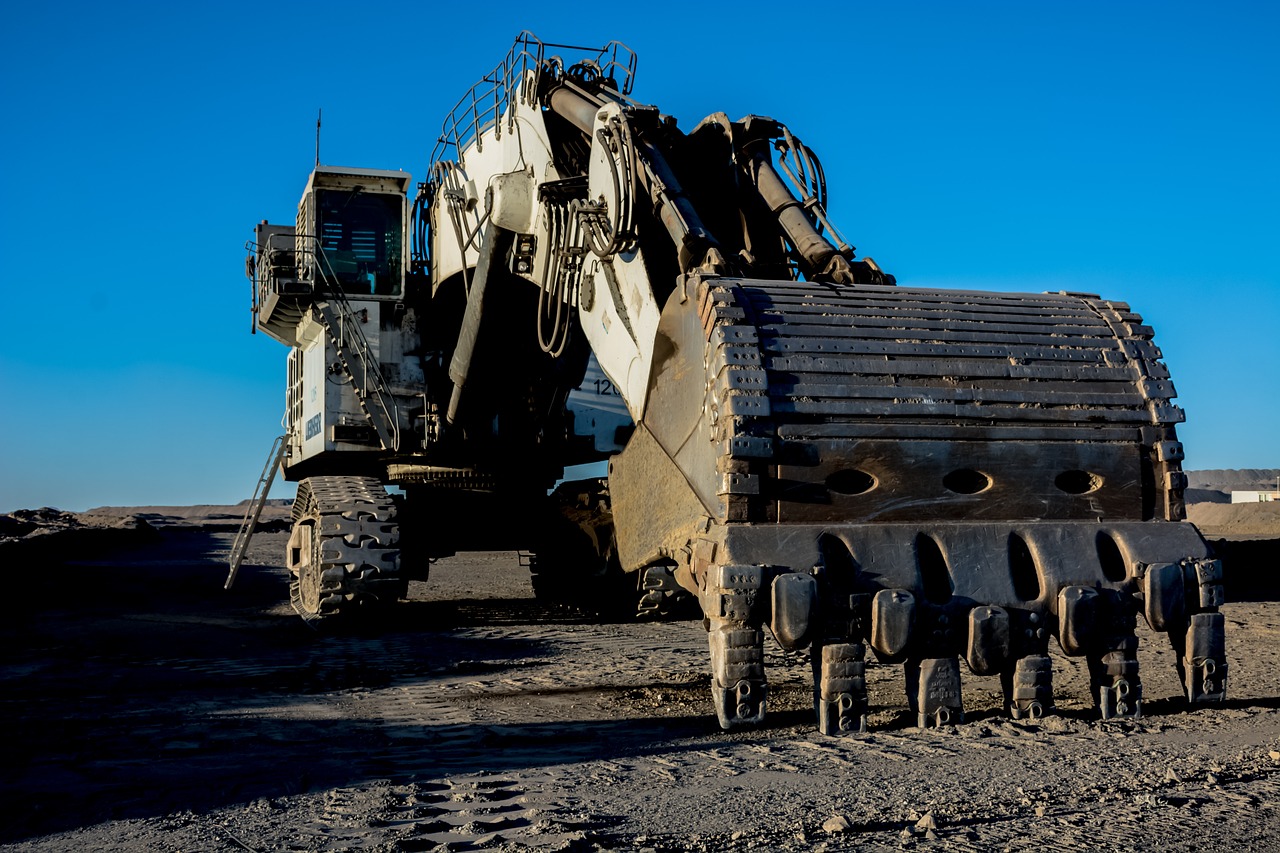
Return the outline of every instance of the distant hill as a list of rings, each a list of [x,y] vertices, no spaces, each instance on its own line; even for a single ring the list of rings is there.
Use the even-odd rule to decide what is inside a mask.
[[[236,530],[243,519],[250,503],[246,500],[237,505],[146,506],[132,507],[98,507],[76,515],[83,521],[90,524],[114,523],[113,519],[123,516],[140,519],[155,528],[177,527],[195,527],[210,530]],[[291,516],[291,499],[273,499],[267,501],[260,516],[260,524],[286,525]]]
[[[1188,488],[1183,495],[1187,504],[1209,503],[1218,504],[1227,504],[1231,503],[1230,493],[1216,489]]]
[[[1235,490],[1264,490],[1276,487],[1280,469],[1208,469],[1186,472],[1190,489],[1204,489],[1228,492]]]
[[[86,511],[80,515],[98,516],[136,514],[142,513],[163,515],[178,518],[198,518],[214,515],[218,516],[233,515],[238,518],[243,516],[250,503],[249,498],[233,505],[190,505],[176,506],[170,505],[125,507],[113,506],[97,507]],[[290,508],[292,504],[292,499],[268,499],[264,507],[264,514]]]

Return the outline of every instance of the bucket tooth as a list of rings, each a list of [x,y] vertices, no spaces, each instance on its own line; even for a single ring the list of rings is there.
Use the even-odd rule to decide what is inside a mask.
[[[1193,615],[1187,631],[1185,654],[1185,688],[1188,701],[1193,704],[1220,702],[1225,699],[1228,665],[1225,658],[1224,644],[1225,640],[1223,614],[1214,612]]]
[[[844,567],[852,572],[839,569],[839,558],[849,554],[824,550],[824,563],[814,568],[819,581],[820,605],[815,609],[821,618],[820,631],[811,650],[815,712],[818,730],[827,736],[847,736],[867,732],[868,702],[865,675],[866,647],[863,642],[871,621],[872,593],[857,591],[857,571],[852,563]]]
[[[1136,658],[1137,637],[1121,637],[1108,644],[1111,648],[1103,653],[1089,655],[1089,665],[1097,704],[1103,720],[1120,717],[1141,718],[1142,687],[1139,676],[1139,664]]]
[[[915,686],[913,708],[917,713],[918,728],[935,727],[963,722],[959,661],[956,657],[926,659],[906,666],[909,690],[913,681]]]
[[[712,567],[702,597],[703,610],[707,620],[712,670],[712,699],[722,729],[728,730],[761,723],[765,717],[767,692],[763,656],[763,621],[760,615],[765,570],[760,566],[724,565]]]
[[[815,673],[815,701],[819,732],[831,736],[844,736],[866,732],[868,703],[865,676],[865,646],[860,643],[835,643],[814,647],[812,657]]]
[[[764,672],[763,655],[763,632],[759,627],[739,626],[723,623],[712,625],[709,635],[712,664],[712,699],[722,729],[729,730],[762,722],[765,716],[767,688]]]
[[[1135,634],[1138,606],[1132,597],[1113,589],[1100,589],[1092,596],[1093,638],[1085,649],[1091,677],[1091,692],[1103,720],[1121,717],[1137,719],[1142,715],[1142,687],[1139,675],[1139,663],[1136,656],[1138,641]]]
[[[1052,662],[1048,655],[1030,655],[1016,660],[1013,668],[1002,677],[1007,707],[1013,719],[1038,719],[1053,711]]]
[[[1006,711],[1014,719],[1037,719],[1053,711],[1052,666],[1048,651],[1050,633],[1048,627],[1050,617],[1047,613],[1033,609],[1010,609],[1009,614],[1011,626],[1010,655],[1005,667],[1000,673]]]
[[[1175,567],[1181,579],[1187,614],[1179,621],[1170,620],[1167,629],[1177,658],[1176,666],[1188,703],[1195,704],[1222,702],[1225,698],[1228,666],[1225,654],[1225,619],[1217,608],[1223,604],[1222,563],[1214,559],[1187,559]]]

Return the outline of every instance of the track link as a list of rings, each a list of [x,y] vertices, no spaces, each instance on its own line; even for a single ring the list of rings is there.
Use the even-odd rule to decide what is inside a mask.
[[[366,477],[329,477],[311,477],[300,482],[293,508],[294,523],[288,547],[287,564],[292,575],[291,602],[299,614],[307,621],[332,617],[376,605],[387,605],[404,596],[407,584],[400,571],[399,539],[395,505],[378,480]]]

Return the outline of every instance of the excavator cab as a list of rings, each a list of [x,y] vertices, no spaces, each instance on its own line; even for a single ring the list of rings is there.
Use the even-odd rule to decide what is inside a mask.
[[[349,296],[395,299],[401,298],[407,266],[405,228],[407,217],[406,189],[410,179],[405,172],[316,166],[299,206],[297,248],[303,278],[321,293],[337,292]]]

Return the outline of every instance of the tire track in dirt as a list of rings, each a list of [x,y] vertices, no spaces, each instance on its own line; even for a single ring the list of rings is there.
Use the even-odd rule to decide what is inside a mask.
[[[0,705],[12,745],[2,784],[10,811],[0,830],[16,851],[178,849],[432,850],[436,849],[893,850],[938,840],[948,849],[1106,849],[1280,846],[1280,776],[1280,607],[1270,602],[1226,606],[1234,698],[1226,706],[1182,712],[1168,644],[1141,633],[1148,716],[1138,723],[1093,721],[1084,666],[1076,659],[1054,657],[1059,714],[1033,723],[1004,719],[997,681],[964,677],[967,723],[919,733],[906,707],[900,667],[868,666],[873,732],[848,740],[819,738],[813,730],[807,655],[783,652],[768,640],[771,718],[763,729],[725,734],[716,728],[708,694],[706,634],[699,623],[602,624],[530,601],[509,581],[467,576],[474,588],[490,582],[493,598],[408,600],[377,626],[316,634],[280,612],[285,585],[249,568],[241,579],[249,592],[214,607],[201,586],[186,587],[187,562],[170,578],[160,560],[149,560],[133,592],[104,602],[99,591],[7,627],[12,659],[0,665]],[[198,569],[220,588],[224,566]],[[443,571],[432,595],[447,595],[448,573]],[[184,541],[184,556],[203,546]]]

